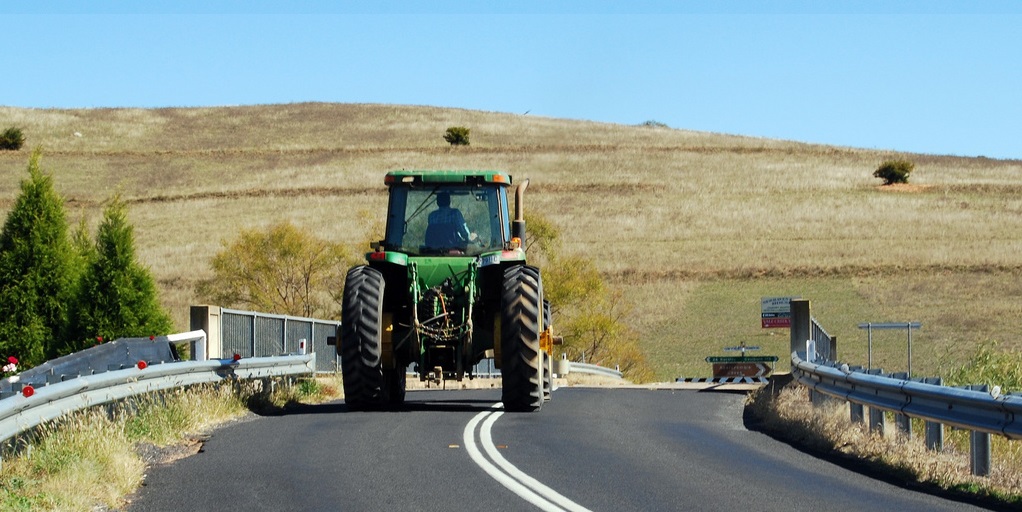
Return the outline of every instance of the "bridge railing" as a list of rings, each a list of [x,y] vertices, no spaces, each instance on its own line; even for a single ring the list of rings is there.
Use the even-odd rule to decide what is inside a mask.
[[[193,359],[204,359],[230,358],[236,353],[244,358],[275,356],[296,352],[304,339],[308,351],[318,353],[316,372],[339,372],[339,361],[333,346],[328,345],[328,338],[336,336],[340,321],[237,310],[207,305],[190,307],[191,329],[202,330],[209,334],[202,347],[192,345]]]

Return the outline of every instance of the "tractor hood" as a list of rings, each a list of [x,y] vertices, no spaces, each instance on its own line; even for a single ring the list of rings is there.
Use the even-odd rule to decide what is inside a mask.
[[[470,267],[479,260],[475,257],[461,257],[448,256],[444,257],[409,257],[409,265],[415,265],[420,287],[424,289],[432,288],[440,285],[449,278],[453,278],[454,285],[459,289],[463,288],[468,277]]]

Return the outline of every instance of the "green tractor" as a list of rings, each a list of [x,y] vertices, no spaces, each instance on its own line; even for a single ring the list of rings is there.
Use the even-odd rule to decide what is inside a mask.
[[[526,264],[523,198],[528,179],[515,188],[515,219],[509,217],[508,192],[513,183],[509,174],[493,171],[394,171],[384,177],[390,193],[385,237],[367,256],[367,264],[352,268],[347,274],[342,303],[342,324],[336,349],[341,359],[345,401],[351,409],[368,409],[400,405],[405,399],[406,374],[411,366],[420,381],[473,378],[473,367],[485,358],[493,358],[495,367],[501,370],[503,407],[509,411],[537,411],[551,395],[553,335],[549,305],[544,299],[540,269]]]

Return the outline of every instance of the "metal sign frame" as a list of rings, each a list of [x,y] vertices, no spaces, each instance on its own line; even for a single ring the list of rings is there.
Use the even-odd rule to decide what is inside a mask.
[[[867,369],[872,369],[872,332],[874,329],[879,330],[899,330],[903,329],[907,330],[907,369],[908,377],[911,378],[912,372],[912,329],[921,330],[921,322],[885,322],[877,323],[869,322],[858,324],[858,329],[867,329],[868,343],[868,356]]]

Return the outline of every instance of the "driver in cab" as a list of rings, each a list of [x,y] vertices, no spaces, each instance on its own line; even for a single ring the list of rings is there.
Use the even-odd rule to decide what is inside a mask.
[[[460,210],[450,207],[451,197],[448,192],[439,192],[436,201],[438,208],[430,213],[428,218],[427,245],[433,247],[464,248],[471,238],[470,231]]]

